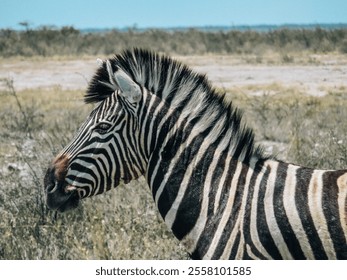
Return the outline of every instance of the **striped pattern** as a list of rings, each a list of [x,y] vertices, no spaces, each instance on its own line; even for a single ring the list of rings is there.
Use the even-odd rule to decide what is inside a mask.
[[[141,50],[131,50],[103,62],[93,78],[85,97],[87,103],[98,104],[76,136],[57,158],[66,158],[65,184],[71,189],[76,188],[80,198],[98,194],[144,175],[147,181],[158,209],[165,222],[175,235],[187,248],[193,258],[218,259],[347,259],[347,205],[347,170],[335,171],[314,170],[281,162],[264,155],[261,148],[254,145],[253,132],[243,125],[239,111],[212,87],[204,76],[194,73],[187,67],[167,57]]]

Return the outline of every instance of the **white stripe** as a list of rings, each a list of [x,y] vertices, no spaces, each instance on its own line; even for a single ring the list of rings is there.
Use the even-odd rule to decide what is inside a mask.
[[[342,226],[344,233],[346,241],[347,239],[347,211],[346,213],[347,207],[347,171],[346,173],[338,178],[337,182],[339,189],[338,197],[338,201],[340,217],[341,226]]]
[[[218,227],[208,250],[203,258],[206,259],[211,259],[220,239],[228,220],[229,220],[231,211],[234,203],[235,195],[237,188],[238,182],[242,168],[242,164],[241,162],[237,162],[237,166],[234,175],[232,179],[231,186],[229,190],[229,198],[221,219],[218,225]]]
[[[244,250],[244,245],[245,241],[244,240],[243,225],[245,214],[245,209],[246,207],[249,188],[250,181],[252,176],[254,172],[254,170],[257,160],[253,157],[250,162],[246,177],[245,184],[242,196],[242,202],[240,210],[238,217],[238,222],[237,226],[234,227],[232,236],[234,233],[236,238],[236,235],[239,230],[241,235],[240,238],[240,242],[238,251],[236,255],[236,259],[242,259]],[[223,259],[227,259],[230,255],[231,248],[235,241],[234,237],[231,236],[228,241],[224,249],[224,251],[221,258]]]
[[[235,148],[230,144],[230,140],[232,136],[232,131],[233,130],[229,129],[225,136],[223,143],[225,146],[229,145],[228,156],[225,161],[225,164],[223,172],[218,185],[214,200],[214,207],[213,214],[216,214],[218,210],[222,191],[225,184],[226,177],[229,171],[229,163],[232,162],[232,159],[230,155],[232,155],[231,150],[231,149]]]
[[[188,146],[193,138],[195,136],[201,132],[198,127],[194,126],[193,133],[188,138],[185,143],[181,143],[180,149],[177,153],[175,157],[172,161],[169,168],[168,172],[165,174],[164,179],[157,191],[155,201],[157,202],[162,192],[168,178],[172,171],[172,169],[175,165],[175,163],[180,156],[180,154],[184,151],[184,147]],[[178,119],[175,125],[168,133],[165,139],[164,138],[164,143],[167,143],[168,139],[169,139],[173,136],[175,132],[178,127],[182,127],[183,122],[190,113],[190,110],[186,110],[180,114]],[[156,175],[160,166],[161,158],[156,164],[153,171],[152,177],[150,182],[148,182],[151,189],[153,188],[153,183]],[[163,118],[160,122],[157,129],[157,135],[161,131],[164,124],[167,118]],[[195,106],[194,109],[198,111],[193,113],[198,115],[202,110],[202,106]],[[168,113],[169,116],[173,113],[174,107],[170,106]],[[205,126],[202,128],[205,129],[211,123],[204,122]],[[189,99],[189,104],[193,103],[193,98]],[[191,106],[187,105],[187,106],[188,109]],[[149,174],[146,174],[147,179]],[[162,104],[165,105],[165,102]]]
[[[152,137],[156,136],[155,140],[156,139],[158,139],[158,134],[161,129],[160,130],[158,126],[158,131],[153,132],[154,120],[156,118],[152,118],[149,124],[149,129],[148,131],[144,130],[146,129],[146,125],[148,121],[148,117],[151,115],[149,113],[152,109],[156,100],[158,100],[158,97],[144,89],[144,93],[146,93],[144,96],[145,99],[148,94],[150,97],[150,103],[148,104],[148,108],[146,108],[147,112],[145,114],[145,118],[143,121],[142,126],[143,124],[141,135],[141,141],[144,148],[145,144],[145,136],[147,139],[147,151],[151,152],[150,151],[150,148],[152,140]],[[154,110],[153,116],[157,116],[158,112],[161,111],[165,104],[166,103],[161,100],[160,104]]]
[[[245,248],[244,244],[245,244],[244,240],[244,236],[242,234],[240,240],[240,241],[237,253],[235,259],[237,260],[241,260],[244,254],[244,250]]]
[[[211,164],[207,173],[206,181],[204,185],[201,206],[201,211],[199,216],[193,229],[187,235],[181,243],[187,245],[185,246],[188,251],[189,252],[193,252],[196,246],[198,240],[206,225],[208,209],[209,194],[211,186],[212,186],[212,176],[213,171],[218,163],[218,160],[214,160]],[[214,155],[215,158],[219,158],[220,154],[220,153]]]
[[[228,259],[230,255],[232,246],[235,243],[238,232],[239,234],[241,221],[244,218],[240,215],[238,215],[235,225],[232,231],[221,256],[220,259]],[[242,234],[241,233],[239,244],[238,251],[236,255],[235,259],[241,259],[243,254],[239,251],[243,251],[244,243],[244,238]]]
[[[336,259],[334,247],[328,229],[327,223],[323,212],[322,205],[322,193],[323,189],[322,178],[323,174],[327,171],[319,170],[315,170],[312,175],[308,191],[308,202],[311,215],[317,232],[322,242],[325,251],[329,259]]]
[[[259,260],[260,258],[253,253],[252,249],[249,244],[246,244],[246,249],[247,253],[250,257],[251,258],[254,260]]]
[[[170,164],[168,172],[165,174],[164,179],[161,184],[156,193],[155,200],[158,206],[158,201],[161,194],[167,182],[168,178],[172,172],[172,168],[176,165],[177,160],[179,159],[181,154],[184,152],[185,148],[190,146],[193,139],[199,134],[204,131],[216,120],[217,112],[213,112],[207,116],[209,117],[204,118],[204,121],[196,124],[193,129],[185,143],[181,143],[179,150],[174,158]],[[175,127],[171,129],[168,135],[164,141],[165,143],[171,137],[177,127],[182,127],[182,123],[186,118],[189,114],[195,115],[199,115],[204,108],[204,106],[197,106],[195,98],[191,98],[188,105],[186,110],[180,114],[180,116],[176,123]],[[207,138],[203,141],[203,145],[207,146],[207,143],[211,144],[211,137],[206,137]],[[159,160],[154,170],[153,174],[157,174],[161,160]],[[150,187],[153,188],[153,183],[155,176],[152,176],[152,179],[150,183]],[[212,135],[210,132],[208,136]],[[158,128],[158,132],[159,130],[162,128]],[[215,137],[214,134],[212,137]],[[181,186],[180,189],[181,192]]]
[[[314,259],[314,255],[304,228],[301,221],[295,201],[295,194],[297,186],[296,177],[296,172],[299,166],[289,165],[288,167],[286,180],[285,183],[285,187],[283,193],[283,200],[285,212],[289,222],[299,242],[301,247],[304,254],[307,259]]]
[[[293,258],[284,240],[281,232],[277,223],[274,212],[275,212],[274,205],[274,191],[276,180],[277,170],[279,163],[274,161],[268,163],[271,168],[266,188],[264,200],[265,212],[266,221],[269,227],[269,230],[274,242],[280,253],[283,259],[293,259]]]
[[[257,249],[262,254],[268,259],[272,259],[272,258],[268,253],[266,249],[265,249],[260,241],[258,233],[257,224],[258,215],[257,211],[259,190],[261,181],[262,180],[267,167],[267,165],[269,161],[266,161],[262,169],[259,173],[256,180],[254,188],[254,192],[252,200],[251,209],[250,226],[250,230],[251,238],[253,243]]]
[[[194,227],[181,242],[186,245],[188,252],[193,252],[195,248],[201,234],[206,226],[208,209],[209,196],[210,190],[214,185],[212,181],[213,173],[218,165],[220,164],[220,157],[222,153],[226,147],[226,141],[222,141],[217,148],[213,156],[214,160],[210,165],[207,174],[203,189],[203,193],[202,197],[203,197],[201,204],[201,211],[199,216]],[[228,168],[224,168],[224,170],[226,169]]]
[[[100,192],[100,188],[104,193],[107,189],[107,170],[106,171],[100,163],[101,162],[103,162],[107,169],[108,164],[108,161],[104,154],[98,154],[96,158],[96,163],[101,171],[101,175],[96,168],[92,168],[95,169],[95,175],[97,176],[99,184],[97,185],[93,185],[95,186],[94,190],[94,194]],[[104,186],[102,186],[100,185],[101,181],[100,178],[104,178]],[[105,149],[105,150],[109,152],[108,149]]]
[[[216,214],[218,210],[221,196],[222,190],[225,184],[226,177],[228,173],[228,168],[229,164],[230,163],[226,162],[224,170],[219,183],[217,191],[215,196],[214,203],[214,212],[212,213]]]
[[[189,164],[184,176],[183,180],[181,184],[177,195],[168,212],[165,217],[165,221],[169,228],[172,228],[173,223],[175,220],[179,206],[182,201],[187,188],[191,177],[195,170],[196,166],[203,158],[205,152],[214,141],[215,134],[212,130],[209,134],[204,140],[199,149],[192,159],[190,164]],[[205,184],[206,188],[205,191],[208,191],[211,184]],[[189,138],[194,139],[194,137],[192,137],[193,133],[192,133]],[[195,132],[195,128],[193,131]],[[196,206],[191,206],[194,207]]]
[[[181,155],[184,151],[184,147],[188,146],[190,145],[193,138],[194,137],[191,137],[196,135],[192,133],[189,138],[185,142],[181,144],[180,148],[177,152],[176,156],[172,159],[167,172],[164,176],[163,180],[157,190],[155,197],[155,201],[157,206],[158,206],[159,199],[167,183],[168,179],[172,173],[173,172],[173,168],[175,167],[177,162],[181,156]],[[151,189],[153,188],[153,184],[155,176],[157,173],[159,168],[162,161],[160,153],[160,157],[157,163],[153,172],[154,176],[152,176],[151,184],[150,185]],[[187,169],[191,168],[190,165],[187,168]]]

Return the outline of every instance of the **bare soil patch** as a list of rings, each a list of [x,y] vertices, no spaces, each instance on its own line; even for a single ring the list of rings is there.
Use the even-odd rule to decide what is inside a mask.
[[[178,57],[178,59],[189,65],[199,73],[206,74],[208,78],[215,86],[227,89],[242,87],[254,88],[254,86],[258,86],[262,87],[271,84],[280,84],[286,87],[294,87],[301,92],[317,96],[323,95],[334,89],[347,88],[347,56],[322,57],[314,58],[314,64],[283,64],[247,63],[243,60],[234,56],[189,56],[187,57]],[[64,90],[86,89],[89,81],[97,67],[96,59],[83,59],[59,60],[55,59],[41,60],[30,59],[26,61],[6,60],[1,61],[0,66],[0,78],[10,78],[14,80],[15,89],[20,90],[36,88],[46,88],[59,87]],[[254,94],[262,94],[262,92],[254,92]]]

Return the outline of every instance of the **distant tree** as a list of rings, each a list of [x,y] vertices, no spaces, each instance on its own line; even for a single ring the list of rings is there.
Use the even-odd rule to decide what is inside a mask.
[[[24,22],[19,22],[18,24],[23,27],[24,27],[26,31],[29,31],[30,30],[30,26],[31,24],[27,21],[22,21]]]

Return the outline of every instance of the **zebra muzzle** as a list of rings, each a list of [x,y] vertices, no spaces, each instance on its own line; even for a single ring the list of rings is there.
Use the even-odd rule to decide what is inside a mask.
[[[57,173],[57,168],[53,165],[48,168],[45,176],[44,183],[46,203],[49,209],[53,210],[57,210],[61,212],[77,207],[78,203],[79,203],[80,197],[78,190],[76,187],[69,184],[65,181],[65,177],[66,171]]]

